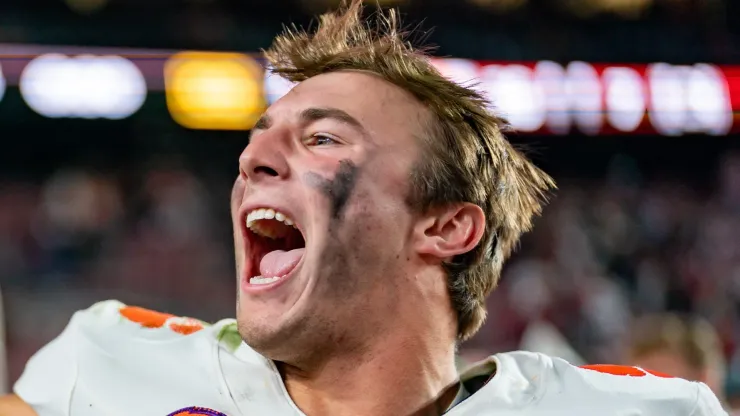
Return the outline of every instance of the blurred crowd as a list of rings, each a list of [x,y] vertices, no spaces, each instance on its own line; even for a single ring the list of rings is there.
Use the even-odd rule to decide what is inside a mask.
[[[729,366],[728,387],[732,394],[740,383],[740,330],[737,309],[740,304],[740,179],[740,155],[729,155],[719,164],[716,182],[695,186],[669,179],[643,178],[627,158],[616,157],[608,175],[602,178],[558,178],[560,187],[533,232],[525,237],[520,249],[505,269],[502,281],[489,302],[489,319],[481,332],[462,349],[466,359],[520,347],[523,334],[531,323],[551,322],[585,362],[622,362],[635,316],[668,310],[703,316],[718,329]],[[41,182],[4,180],[0,185],[0,282],[5,300],[11,382],[17,378],[30,355],[60,332],[74,311],[106,298],[212,321],[233,315],[235,296],[228,202],[229,178],[204,178],[185,168],[162,165],[141,173],[135,182],[98,171],[72,168],[61,170]]]
[[[731,397],[737,394],[740,370],[737,366],[740,329],[737,310],[740,305],[740,201],[740,155],[728,155],[718,166],[717,182],[694,187],[671,179],[642,179],[628,159],[615,158],[610,174],[600,180],[560,180],[561,188],[532,233],[524,239],[520,252],[505,270],[502,282],[489,303],[489,320],[481,334],[468,346],[480,355],[484,350],[506,350],[519,347],[522,335],[531,323],[543,321],[553,324],[582,358],[589,363],[617,362],[626,363],[634,322],[637,317],[669,311],[684,315],[703,317],[712,324],[720,334],[722,348],[730,368],[726,387]]]
[[[0,286],[3,290],[6,309],[10,379],[16,379],[30,355],[60,332],[75,310],[87,307],[99,300],[114,298],[130,303],[213,321],[234,315],[235,299],[232,246],[223,229],[228,227],[228,182],[210,187],[186,169],[156,168],[144,173],[131,191],[123,178],[82,169],[61,170],[40,184],[4,181],[0,186]]]

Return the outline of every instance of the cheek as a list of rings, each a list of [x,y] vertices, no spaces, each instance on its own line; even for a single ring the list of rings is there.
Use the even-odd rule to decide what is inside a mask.
[[[239,256],[238,254],[243,246],[242,236],[240,230],[241,226],[239,216],[239,211],[245,190],[245,181],[240,177],[238,177],[232,189],[230,200],[230,206],[234,239],[235,247],[237,250],[237,261]]]
[[[230,200],[230,205],[232,216],[232,218],[235,218],[242,201],[246,188],[246,181],[240,176],[238,176],[232,188]]]
[[[385,193],[360,192],[353,207],[350,217],[352,222],[358,226],[355,227],[360,236],[361,240],[381,245],[381,249],[385,248],[397,252],[403,245],[411,222],[409,212],[404,203],[399,197]]]

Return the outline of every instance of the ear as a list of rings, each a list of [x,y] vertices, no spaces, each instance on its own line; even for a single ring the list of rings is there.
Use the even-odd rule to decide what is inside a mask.
[[[471,203],[462,203],[438,209],[433,209],[422,219],[418,223],[414,230],[416,251],[420,254],[433,256],[442,260],[447,260],[457,255],[465,253],[473,249],[479,242],[483,235],[485,228],[485,215],[480,207]]]

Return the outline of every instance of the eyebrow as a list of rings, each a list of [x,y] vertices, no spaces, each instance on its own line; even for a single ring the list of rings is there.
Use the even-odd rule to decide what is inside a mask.
[[[253,127],[252,130],[257,130],[255,129],[264,130],[269,129],[272,124],[272,119],[267,114],[263,114],[258,120]]]
[[[355,118],[343,110],[329,107],[330,108],[309,108],[302,111],[300,117],[304,122],[313,122],[325,119],[333,119],[342,123],[347,124],[363,132],[365,132],[363,125]]]
[[[368,133],[364,126],[355,118],[345,111],[337,108],[327,107],[314,107],[303,110],[300,114],[300,119],[303,125],[325,119],[332,119],[352,127],[360,132],[363,136],[367,136]],[[253,129],[268,130],[273,123],[272,119],[269,115],[265,114],[256,122]]]

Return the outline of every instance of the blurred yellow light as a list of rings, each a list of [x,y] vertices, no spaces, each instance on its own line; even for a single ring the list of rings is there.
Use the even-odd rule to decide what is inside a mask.
[[[264,70],[255,60],[243,54],[232,53],[184,52],[172,56],[165,65],[165,85],[167,105],[170,113],[176,122],[185,127],[195,129],[226,130],[246,130],[251,129],[266,107],[263,89]]]
[[[65,2],[70,9],[78,13],[88,15],[99,11],[104,8],[107,4],[109,0],[65,0]]]
[[[589,18],[601,13],[607,12],[619,15],[622,17],[634,19],[639,18],[647,11],[652,4],[654,0],[568,0],[561,2],[561,5],[570,10],[572,13],[581,18]]]
[[[631,18],[635,19],[641,17],[644,12],[652,5],[652,0],[605,0],[603,3],[603,8],[621,16],[627,18]]]
[[[504,13],[509,12],[522,7],[527,3],[527,0],[468,0],[472,3],[480,7],[484,7],[498,13]]]
[[[342,0],[300,0],[305,10],[314,13],[323,13],[335,9],[342,4]],[[362,0],[366,5],[384,7],[401,6],[406,4],[409,0]]]

